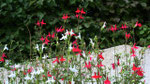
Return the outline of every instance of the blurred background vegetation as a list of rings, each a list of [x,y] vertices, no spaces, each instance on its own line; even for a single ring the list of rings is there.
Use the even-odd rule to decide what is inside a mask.
[[[110,25],[114,25],[115,23],[119,27],[123,24],[128,24],[126,25],[132,26],[138,21],[144,25],[140,28],[136,28],[135,31],[136,41],[137,45],[142,46],[146,46],[150,44],[150,1],[148,0],[0,0],[0,43],[4,45],[4,44],[8,44],[8,47],[11,48],[9,55],[10,59],[12,59],[16,61],[20,61],[20,59],[29,57],[30,46],[29,35],[27,28],[27,25],[31,32],[33,45],[35,40],[39,40],[41,36],[38,36],[36,32],[37,28],[38,27],[34,24],[39,20],[44,19],[45,23],[46,21],[46,26],[42,26],[42,32],[49,33],[45,31],[50,31],[50,32],[55,30],[55,26],[58,27],[65,24],[61,17],[64,15],[62,14],[75,15],[76,8],[83,8],[86,13],[83,20],[80,23],[80,30],[85,40],[88,44],[89,38],[89,37],[93,39],[96,34],[99,38],[98,39],[103,43],[99,45],[101,48],[105,48],[117,45],[124,44],[124,34],[121,33],[124,31],[119,31],[115,33],[115,39],[118,42],[113,43],[111,38],[114,37],[114,36],[111,32],[105,31],[100,31],[101,26],[102,26],[104,21],[108,22],[107,23],[107,27],[110,28]],[[65,28],[70,29],[75,29],[77,25],[77,22],[73,19],[77,19],[75,17],[71,19],[70,18],[67,24],[66,22]],[[127,30],[130,31],[132,30]],[[96,32],[99,31],[101,32]]]

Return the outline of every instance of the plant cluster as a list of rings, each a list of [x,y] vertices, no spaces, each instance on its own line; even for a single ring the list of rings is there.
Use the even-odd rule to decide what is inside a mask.
[[[7,44],[9,45],[7,46],[11,48],[10,52],[11,51],[8,55],[12,55],[14,56],[9,58],[16,62],[20,62],[24,60],[28,60],[30,52],[30,43],[29,38],[25,38],[29,36],[27,26],[29,27],[32,38],[30,39],[33,40],[39,37],[38,32],[36,32],[39,28],[36,26],[34,26],[35,21],[44,19],[47,23],[46,24],[50,26],[44,26],[43,24],[44,28],[40,31],[43,32],[50,31],[54,31],[55,26],[56,24],[59,28],[63,23],[63,19],[62,21],[61,17],[64,13],[70,15],[74,14],[73,10],[76,10],[76,7],[84,8],[86,12],[86,16],[82,22],[83,23],[79,22],[80,25],[79,28],[88,46],[89,38],[87,37],[94,38],[95,35],[106,36],[101,38],[98,37],[98,40],[101,40],[102,43],[100,47],[102,48],[106,48],[122,44],[124,43],[124,40],[118,38],[123,37],[125,37],[119,33],[122,33],[122,31],[118,32],[116,32],[115,40],[118,40],[114,45],[111,39],[113,37],[111,33],[106,31],[98,32],[100,28],[104,21],[109,22],[108,25],[116,23],[119,26],[123,25],[121,24],[126,24],[132,26],[134,25],[135,21],[140,20],[140,23],[141,21],[143,25],[142,27],[135,30],[136,41],[137,45],[142,46],[148,46],[150,41],[150,30],[149,26],[150,16],[149,11],[150,9],[149,0],[75,0],[71,1],[65,0],[19,0],[16,1],[12,0],[0,0],[0,19],[1,17],[0,24],[1,28],[0,29],[0,36],[4,38],[0,38],[0,42],[3,44]],[[73,29],[77,26],[76,22],[77,22],[75,17],[69,17],[71,18],[65,26],[65,27],[69,29]],[[83,17],[77,14],[77,17],[81,18]],[[34,43],[34,41],[32,41],[32,46]],[[137,9],[139,10],[134,10]]]
[[[132,37],[133,41],[131,49],[131,53],[127,53],[126,51],[124,55],[118,54],[115,50],[115,46],[114,49],[114,53],[113,55],[114,61],[112,64],[112,68],[109,69],[109,68],[102,64],[105,59],[103,56],[104,52],[100,49],[99,45],[101,45],[101,44],[98,39],[98,35],[93,38],[88,38],[89,40],[89,44],[90,44],[87,48],[84,38],[80,29],[80,25],[79,23],[83,21],[85,16],[82,15],[86,14],[86,13],[82,7],[82,9],[78,8],[73,16],[67,14],[63,14],[62,18],[64,22],[63,26],[57,27],[55,27],[55,31],[43,33],[42,31],[43,27],[47,25],[47,24],[43,19],[38,21],[37,20],[36,26],[38,26],[37,33],[37,34],[41,37],[37,39],[39,40],[34,42],[35,44],[33,45],[31,44],[32,40],[30,40],[30,60],[29,62],[25,62],[23,65],[19,64],[11,65],[8,62],[4,65],[10,69],[10,73],[9,71],[8,76],[5,80],[2,80],[2,83],[23,83],[23,82],[28,84],[31,83],[56,83],[67,84],[65,83],[73,84],[77,83],[79,84],[90,83],[95,84],[93,83],[102,84],[112,84],[110,83],[119,84],[136,84],[143,83],[145,82],[141,80],[144,78],[144,72],[141,66],[141,60],[143,59],[144,51],[146,47],[140,52],[140,56],[139,58],[136,54],[136,49],[138,49],[135,42],[134,30],[143,26],[138,22],[132,27],[127,26],[129,25],[124,24],[120,27],[118,28],[116,24],[111,26],[110,28],[106,26],[106,22],[101,26],[100,30],[102,31],[106,31],[111,32],[112,35],[113,33],[112,41],[115,45],[116,40],[114,39],[115,37],[116,32],[124,31],[123,32],[125,33],[120,33],[124,35],[125,44],[129,43]],[[69,20],[70,19],[71,19],[75,17],[77,18],[77,24],[76,29],[70,29],[65,26]],[[0,61],[4,63],[4,57],[7,57],[6,56],[3,52],[3,54]],[[131,28],[133,32],[133,34],[132,34],[126,29]],[[110,73],[110,70],[114,70],[115,73],[113,74]],[[8,50],[7,46],[5,46],[4,50]],[[33,56],[37,59],[34,60],[32,56]],[[35,46],[33,50],[31,46]],[[127,59],[123,61],[122,62],[123,58]],[[89,48],[89,50],[86,49]],[[149,45],[148,48],[150,47]]]

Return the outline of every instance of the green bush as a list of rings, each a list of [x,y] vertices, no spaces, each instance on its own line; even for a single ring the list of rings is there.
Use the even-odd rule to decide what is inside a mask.
[[[83,35],[88,44],[88,40],[87,37],[91,37],[92,38],[96,35],[98,35],[100,41],[104,43],[100,48],[104,48],[116,45],[122,44],[125,42],[121,39],[119,39],[119,38],[124,35],[120,35],[121,31],[115,34],[117,36],[114,38],[119,40],[114,44],[112,42],[112,35],[106,31],[96,32],[99,31],[104,21],[108,22],[107,27],[111,27],[109,25],[115,24],[119,24],[118,27],[123,23],[128,23],[128,25],[134,25],[137,20],[138,20],[143,24],[147,25],[149,20],[150,20],[149,10],[150,8],[148,0],[130,0],[132,1],[126,0],[72,0],[74,1],[68,0],[35,0],[1,0],[0,3],[0,19],[1,17],[0,24],[1,28],[0,29],[0,37],[1,35],[0,42],[3,44],[8,44],[10,48],[12,48],[11,52],[9,53],[10,57],[16,61],[20,61],[21,57],[25,57],[28,59],[29,55],[30,47],[29,33],[27,27],[30,29],[32,37],[32,44],[34,44],[34,40],[40,39],[41,36],[36,33],[37,28],[35,25],[36,21],[39,20],[44,19],[47,24],[47,25],[42,27],[42,32],[49,33],[45,31],[54,31],[56,25],[57,26],[65,25],[67,29],[74,29],[77,25],[76,26],[77,21],[75,19],[67,21],[70,22],[65,24],[61,18],[63,14],[69,13],[67,15],[71,15],[75,14],[75,10],[79,7],[79,8],[83,8],[86,12],[85,18],[82,22],[78,23],[80,24],[79,30],[80,29]],[[148,41],[150,40],[149,31],[148,32],[149,25],[147,26],[143,26],[142,29],[136,29],[135,34],[136,32],[136,40],[138,43],[138,45],[149,45]],[[142,43],[138,42],[140,41],[144,42]]]

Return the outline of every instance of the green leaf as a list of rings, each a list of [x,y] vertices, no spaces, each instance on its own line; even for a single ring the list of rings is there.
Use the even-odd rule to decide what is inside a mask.
[[[140,31],[140,34],[144,34],[144,31]]]
[[[146,7],[147,7],[147,4],[145,3],[141,3],[141,6]]]
[[[7,5],[6,3],[2,3],[1,6],[1,8]]]
[[[30,0],[29,6],[30,6],[36,2],[36,0],[32,0],[31,2]]]
[[[75,4],[76,0],[70,0],[70,4],[73,5],[71,4]]]
[[[41,21],[44,16],[44,14],[40,12],[38,12],[37,15],[38,16]]]
[[[11,0],[6,0],[7,3],[11,3],[13,1]]]
[[[84,26],[87,28],[89,28],[90,24],[88,23],[84,23]]]
[[[22,12],[22,8],[19,8],[18,11],[18,13],[21,13]]]

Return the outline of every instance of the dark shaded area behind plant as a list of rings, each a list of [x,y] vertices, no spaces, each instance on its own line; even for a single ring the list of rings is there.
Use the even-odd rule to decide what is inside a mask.
[[[106,31],[96,32],[99,31],[104,21],[108,22],[107,27],[111,25],[117,24],[119,28],[122,24],[126,24],[131,26],[134,25],[137,20],[143,24],[144,25],[140,28],[136,28],[135,31],[136,41],[138,45],[143,46],[147,46],[150,42],[150,29],[149,25],[150,17],[150,4],[149,0],[72,0],[74,1],[68,0],[14,0],[1,0],[0,3],[0,37],[1,35],[0,42],[3,44],[8,44],[11,49],[8,55],[10,58],[16,61],[20,61],[20,59],[26,58],[28,59],[30,50],[29,35],[26,25],[28,26],[31,32],[32,36],[32,41],[39,40],[41,36],[37,35],[35,31],[39,29],[35,26],[36,21],[39,20],[44,19],[44,20],[47,24],[48,25],[42,27],[42,32],[45,33],[49,33],[46,31],[50,31],[50,32],[55,30],[55,26],[59,27],[64,24],[62,18],[61,20],[62,15],[67,13],[69,15],[75,15],[75,11],[79,6],[79,8],[83,8],[86,12],[85,19],[80,24],[80,28],[82,35],[87,43],[88,43],[89,39],[88,40],[89,37],[94,38],[95,35],[98,35],[99,39],[99,41],[102,41],[102,44],[98,45],[102,48],[105,48],[125,43],[123,38],[124,38],[124,35],[121,35],[123,31],[116,32],[115,36],[115,40],[117,40],[118,41],[114,44],[113,45],[112,38],[113,36],[111,32]],[[66,29],[75,29],[77,25],[77,22],[75,17],[74,17],[67,22],[70,22],[66,24]],[[126,31],[131,31],[130,29]]]

